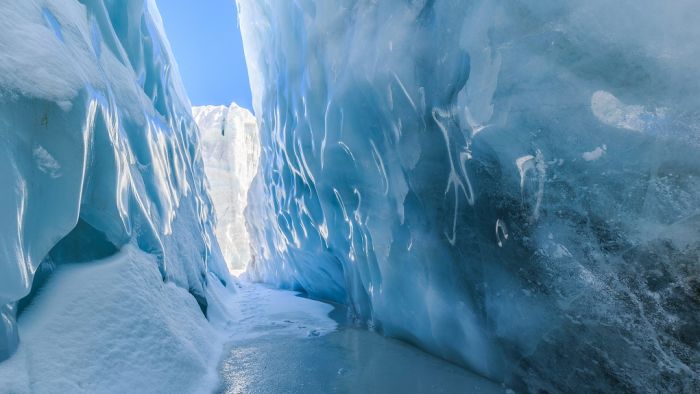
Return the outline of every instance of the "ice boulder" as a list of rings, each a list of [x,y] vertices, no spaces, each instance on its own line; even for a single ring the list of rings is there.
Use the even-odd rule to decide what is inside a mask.
[[[114,256],[129,243],[152,256],[141,264],[155,264],[162,280],[193,295],[203,312],[207,307],[207,284],[213,277],[225,282],[228,274],[212,230],[213,211],[206,189],[196,127],[154,0],[102,1],[26,0],[6,2],[0,8],[0,183],[4,189],[0,195],[0,361],[8,357],[16,347],[18,339],[16,321],[58,267],[66,263],[85,263]]]
[[[194,118],[200,129],[202,157],[217,218],[216,225],[216,234],[224,256],[231,272],[238,273],[243,271],[251,257],[249,236],[245,225],[244,210],[247,204],[248,189],[256,173],[260,154],[260,145],[256,120],[250,112],[234,103],[229,106],[204,106],[192,108]]]
[[[249,271],[251,278],[349,304],[357,317],[388,335],[403,338],[518,390],[556,392],[697,392],[700,388],[700,117],[700,2],[685,0],[662,3],[654,0],[584,1],[337,0],[282,2],[271,0],[238,0],[240,21],[262,142],[261,166],[249,194],[248,222],[255,251]]]

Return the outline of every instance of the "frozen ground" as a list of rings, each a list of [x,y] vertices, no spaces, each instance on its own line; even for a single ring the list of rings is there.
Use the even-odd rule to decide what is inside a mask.
[[[499,385],[402,342],[386,338],[367,330],[351,327],[344,321],[345,311],[324,303],[299,297],[293,292],[269,289],[261,285],[242,282],[230,308],[235,319],[228,322],[232,333],[225,355],[220,364],[221,383],[217,393],[392,393],[501,393],[505,390]]]
[[[210,323],[205,320],[192,296],[177,286],[163,282],[152,256],[126,245],[117,255],[91,263],[67,264],[59,268],[18,319],[22,340],[15,355],[0,365],[0,393],[119,393],[130,392],[153,393],[278,393],[380,392],[483,393],[504,392],[500,386],[406,344],[347,324],[345,310],[328,304],[300,297],[294,292],[273,289],[243,281],[227,289],[212,279],[208,295]],[[216,366],[217,359],[219,376],[217,385]]]

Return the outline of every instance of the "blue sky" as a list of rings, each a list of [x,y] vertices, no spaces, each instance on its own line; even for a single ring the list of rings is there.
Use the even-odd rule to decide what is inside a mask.
[[[251,95],[239,28],[237,22],[235,0],[157,0],[167,35],[169,39],[190,99],[193,105],[221,105],[235,102],[244,108],[252,109]]]

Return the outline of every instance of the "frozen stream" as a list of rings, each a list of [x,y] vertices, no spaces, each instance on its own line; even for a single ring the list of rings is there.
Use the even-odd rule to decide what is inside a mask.
[[[357,392],[436,393],[501,393],[505,390],[499,385],[459,367],[423,352],[403,342],[386,338],[369,331],[349,326],[344,320],[345,311],[326,304],[298,297],[292,292],[281,291],[244,283],[236,295],[232,313],[236,320],[230,322],[231,329],[235,331],[219,366],[222,381],[218,393],[351,393]]]

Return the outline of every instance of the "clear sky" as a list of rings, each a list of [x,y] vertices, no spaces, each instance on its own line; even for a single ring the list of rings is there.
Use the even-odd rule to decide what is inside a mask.
[[[240,34],[237,21],[235,0],[157,0],[166,32],[177,60],[184,84],[193,105],[225,105],[234,102],[245,108],[252,109],[250,88]]]

